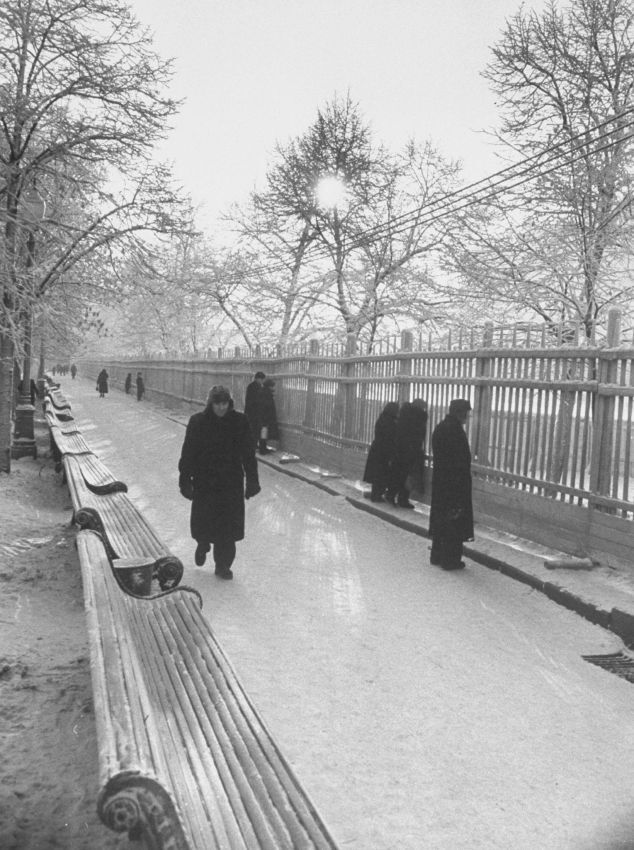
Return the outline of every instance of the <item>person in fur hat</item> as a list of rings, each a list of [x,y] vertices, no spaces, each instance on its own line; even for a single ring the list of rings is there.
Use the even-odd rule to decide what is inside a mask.
[[[192,501],[190,521],[191,536],[196,541],[195,562],[199,567],[205,563],[207,554],[212,547],[216,575],[223,579],[233,579],[232,567],[236,553],[236,542],[245,538],[245,501],[261,492],[255,450],[247,417],[234,409],[231,395],[225,387],[215,386],[210,390],[205,410],[192,416],[188,423],[179,463],[179,488],[182,495]]]

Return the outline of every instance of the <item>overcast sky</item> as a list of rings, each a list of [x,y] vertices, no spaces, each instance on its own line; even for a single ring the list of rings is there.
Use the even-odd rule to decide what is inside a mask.
[[[161,156],[173,162],[176,177],[205,212],[203,222],[211,224],[217,214],[233,201],[243,201],[255,184],[261,181],[277,140],[285,142],[304,131],[316,117],[316,111],[336,94],[350,94],[373,129],[374,139],[397,151],[412,137],[431,140],[446,157],[462,160],[468,181],[477,180],[501,167],[482,131],[496,121],[494,99],[480,73],[490,58],[490,47],[498,40],[506,19],[519,10],[520,0],[182,0],[131,0],[138,18],[154,32],[156,50],[165,58],[174,58],[176,73],[172,88],[173,97],[186,98],[167,143],[161,148]]]

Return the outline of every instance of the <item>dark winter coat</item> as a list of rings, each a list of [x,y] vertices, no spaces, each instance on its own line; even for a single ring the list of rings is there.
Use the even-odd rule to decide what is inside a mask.
[[[430,536],[449,536],[462,541],[473,539],[474,534],[473,521],[471,463],[471,454],[465,430],[456,416],[448,415],[435,427],[432,438],[433,465],[430,522]]]
[[[244,413],[247,418],[251,428],[253,439],[255,440],[259,439],[261,426],[260,422],[261,404],[261,399],[263,392],[263,387],[258,381],[254,380],[246,387],[245,398]]]
[[[145,393],[145,388],[144,381],[140,373],[137,377],[136,382],[137,400],[141,400]]]
[[[414,463],[420,460],[421,455],[424,450],[425,444],[428,414],[424,409],[412,403],[407,402],[402,405],[398,416],[396,432],[395,457],[398,464],[410,470]]]
[[[390,489],[393,493],[402,492],[406,485],[406,481],[413,469],[422,474],[428,414],[424,409],[410,402],[406,402],[401,406],[397,420],[394,456],[392,464]]]
[[[391,463],[393,459],[396,441],[396,426],[399,406],[397,402],[388,402],[375,422],[374,437],[369,450],[363,478],[365,482],[372,483],[380,487],[386,488],[389,484]]]
[[[194,414],[189,420],[179,463],[179,485],[183,493],[188,486],[193,485],[193,494],[190,523],[191,535],[197,541],[211,543],[242,540],[244,536],[245,521],[244,487],[245,477],[248,486],[258,485],[257,462],[248,422],[245,415],[230,408],[223,417],[217,417],[210,406],[202,412]]]
[[[109,376],[106,370],[104,368],[99,374],[97,378],[97,390],[101,393],[108,394],[108,380]]]
[[[263,426],[267,428],[267,438],[275,440],[279,439],[279,432],[273,388],[265,383],[259,397],[259,406],[258,419],[260,430]]]
[[[125,390],[125,392],[127,395],[130,391],[132,383],[132,377],[130,372],[126,377],[124,386]]]

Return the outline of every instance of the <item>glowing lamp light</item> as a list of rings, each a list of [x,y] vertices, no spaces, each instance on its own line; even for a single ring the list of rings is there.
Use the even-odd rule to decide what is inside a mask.
[[[347,192],[345,186],[341,180],[334,176],[330,175],[324,177],[319,180],[316,186],[316,197],[319,206],[323,208],[335,208],[345,206],[347,199]]]

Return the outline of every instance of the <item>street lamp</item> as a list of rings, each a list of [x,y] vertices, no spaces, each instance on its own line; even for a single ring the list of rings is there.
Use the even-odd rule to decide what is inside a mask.
[[[24,357],[22,374],[21,391],[16,406],[11,455],[14,460],[26,456],[37,457],[37,449],[34,434],[34,406],[31,402],[31,394],[30,390],[31,374],[32,311],[28,306],[24,319],[25,332],[24,337]],[[19,220],[26,233],[26,258],[25,265],[27,280],[31,277],[35,254],[35,233],[45,213],[45,202],[34,188],[20,198]]]

